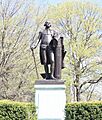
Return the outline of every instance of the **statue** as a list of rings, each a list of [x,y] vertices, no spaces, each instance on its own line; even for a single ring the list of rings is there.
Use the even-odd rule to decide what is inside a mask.
[[[37,44],[34,48],[32,47],[30,48],[35,49],[38,45],[40,41],[40,60],[42,65],[44,65],[45,73],[45,79],[54,79],[59,78],[57,79],[61,78],[61,70],[63,67],[63,61],[66,51],[64,51],[63,38],[64,37],[59,37],[58,33],[53,30],[49,29],[51,28],[51,26],[50,22],[45,22],[44,27],[45,25],[45,29],[43,31],[39,32],[38,40],[39,38],[39,40]]]

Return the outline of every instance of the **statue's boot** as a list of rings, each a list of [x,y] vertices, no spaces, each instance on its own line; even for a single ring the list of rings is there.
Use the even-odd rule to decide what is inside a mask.
[[[56,79],[54,76],[54,63],[52,63],[50,69],[51,72],[50,79]]]
[[[51,75],[50,78],[51,79],[56,80],[56,78],[55,77]]]
[[[44,65],[45,73],[45,79],[49,79],[49,72],[48,65],[46,64]]]
[[[46,72],[45,77],[45,79],[49,79],[49,76]]]

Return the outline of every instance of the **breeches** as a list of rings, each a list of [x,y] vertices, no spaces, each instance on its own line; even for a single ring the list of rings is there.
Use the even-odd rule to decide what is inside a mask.
[[[41,61],[41,64],[52,64],[54,61],[54,54],[53,50],[49,47],[46,47],[46,49],[42,49],[40,46],[40,55],[41,59],[40,57]]]

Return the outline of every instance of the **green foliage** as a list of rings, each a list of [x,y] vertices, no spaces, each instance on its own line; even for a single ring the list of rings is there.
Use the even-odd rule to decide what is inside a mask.
[[[37,79],[36,74],[35,66],[30,48],[30,43],[33,42],[36,44],[39,30],[42,23],[46,15],[42,14],[43,10],[40,11],[33,1],[19,0],[3,0],[0,4],[0,17],[1,15],[0,19],[0,88],[0,99],[7,99],[19,101],[33,101],[33,88],[35,80]],[[35,57],[37,62],[36,62],[38,66],[36,67],[39,67],[39,63],[38,50],[35,50]]]
[[[35,115],[36,110],[34,105],[35,104],[31,103],[17,102],[5,100],[1,100],[0,103],[0,120],[36,120],[36,113]]]
[[[68,103],[66,106],[65,111],[66,115],[65,120],[102,120],[102,102],[94,102],[84,103],[78,102],[80,103]]]
[[[70,85],[72,85],[73,86],[71,90],[72,94],[73,94],[72,99],[76,101],[77,100],[75,96],[80,96],[80,100],[83,100],[83,96],[85,97],[84,93],[86,92],[86,88],[87,88],[87,92],[91,94],[90,85],[93,81],[97,81],[93,83],[97,83],[101,80],[99,80],[102,75],[102,66],[101,62],[102,60],[101,58],[102,54],[101,56],[102,51],[99,55],[99,51],[102,50],[102,43],[101,39],[102,37],[101,33],[102,29],[102,18],[101,20],[102,14],[102,8],[101,8],[94,4],[90,3],[77,1],[78,2],[73,1],[69,2],[70,1],[67,1],[62,4],[51,6],[49,9],[49,13],[48,17],[53,21],[54,21],[55,25],[59,31],[63,34],[65,39],[64,40],[66,45],[65,46],[66,51],[67,49],[67,54],[65,58],[66,60],[66,73],[68,76],[68,78],[64,72],[64,77],[67,77],[66,80],[66,85],[68,89],[69,85],[68,83],[70,78]],[[87,97],[84,99],[89,100],[90,100],[91,97],[87,99]],[[79,92],[76,91],[78,90]]]

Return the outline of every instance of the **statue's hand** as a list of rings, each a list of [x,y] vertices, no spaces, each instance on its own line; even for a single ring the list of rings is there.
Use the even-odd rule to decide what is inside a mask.
[[[30,49],[32,50],[36,48],[36,46],[34,46],[30,45]]]

